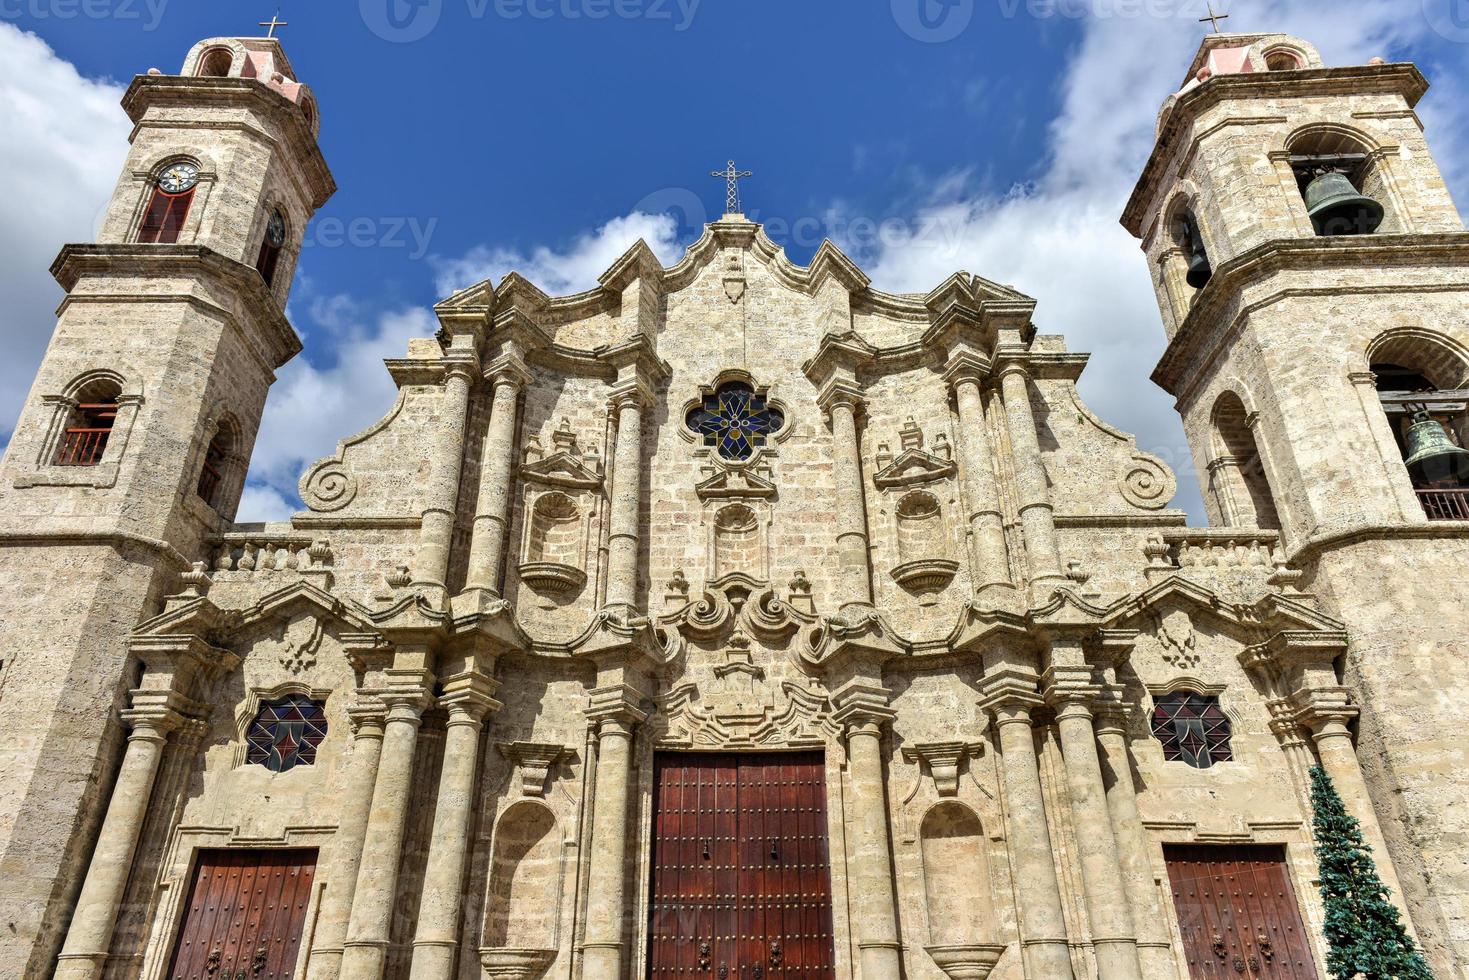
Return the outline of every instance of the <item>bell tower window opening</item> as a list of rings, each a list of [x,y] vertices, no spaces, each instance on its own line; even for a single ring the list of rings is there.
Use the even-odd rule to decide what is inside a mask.
[[[1286,49],[1276,49],[1266,53],[1264,57],[1267,69],[1272,72],[1279,71],[1290,71],[1303,69],[1303,65],[1300,57],[1295,53]]]
[[[233,55],[229,48],[217,47],[205,52],[199,59],[197,75],[203,77],[228,77],[233,63]]]
[[[1231,735],[1232,727],[1216,696],[1184,691],[1157,698],[1151,718],[1151,730],[1162,745],[1166,761],[1184,763],[1198,769],[1207,769],[1218,763],[1232,761]]]
[[[219,496],[228,462],[231,440],[226,432],[221,431],[212,438],[206,449],[196,490],[197,495],[206,502],[217,509],[220,502]]]
[[[1386,176],[1370,159],[1371,148],[1364,138],[1336,127],[1316,127],[1299,134],[1289,141],[1289,162],[1316,235],[1324,237],[1374,234],[1388,218],[1383,203],[1389,194]]]
[[[95,466],[102,460],[117,417],[118,408],[116,391],[94,391],[86,394],[73,411],[57,451],[55,464],[62,466]]]
[[[1172,222],[1172,234],[1174,242],[1184,253],[1187,258],[1187,269],[1185,275],[1185,281],[1189,287],[1195,290],[1201,289],[1212,279],[1213,271],[1199,223],[1192,212],[1185,208],[1177,212]]]
[[[1216,403],[1213,414],[1216,454],[1211,470],[1211,487],[1225,522],[1233,526],[1249,526],[1276,531],[1282,527],[1273,492],[1246,408],[1238,396],[1232,392],[1224,392]]]
[[[286,222],[280,211],[276,209],[271,211],[267,222],[263,241],[256,265],[257,270],[268,286],[272,284],[280,256],[286,240]]]
[[[173,244],[178,242],[188,216],[199,178],[199,167],[187,162],[177,162],[166,167],[157,178],[137,237],[140,243]]]
[[[770,436],[781,430],[785,423],[783,413],[768,404],[766,397],[746,382],[732,381],[721,385],[687,416],[686,423],[691,430],[702,436],[703,444],[714,449],[724,460],[743,461],[752,457],[756,450],[766,445]]]
[[[1371,370],[1377,377],[1376,387],[1400,454],[1425,513],[1430,520],[1469,520],[1469,450],[1464,447],[1469,434],[1469,387],[1442,391],[1428,376],[1414,368],[1391,362],[1372,363]]]

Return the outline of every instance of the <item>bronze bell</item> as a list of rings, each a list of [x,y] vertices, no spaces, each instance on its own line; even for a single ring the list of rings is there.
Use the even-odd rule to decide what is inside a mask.
[[[1359,192],[1346,175],[1336,171],[1329,171],[1316,177],[1306,188],[1305,199],[1309,214],[1318,235],[1327,236],[1362,234],[1372,234],[1380,225],[1384,216],[1384,208],[1377,201]]]
[[[1189,258],[1185,281],[1191,288],[1200,289],[1212,279],[1212,267],[1207,254],[1202,235],[1189,215],[1183,219],[1183,230],[1189,250]]]
[[[1438,485],[1450,480],[1462,482],[1469,477],[1469,451],[1454,444],[1441,423],[1435,420],[1425,411],[1418,411],[1413,416],[1411,425],[1406,435],[1408,454],[1406,464],[1416,485]]]

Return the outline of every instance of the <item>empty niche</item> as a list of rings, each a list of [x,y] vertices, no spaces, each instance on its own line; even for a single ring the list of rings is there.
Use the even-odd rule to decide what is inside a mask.
[[[545,591],[570,591],[581,587],[587,581],[582,560],[583,523],[581,511],[575,500],[565,493],[555,491],[539,495],[531,506],[524,558],[520,571],[522,579],[534,588]]]
[[[901,585],[931,602],[949,584],[959,567],[949,556],[944,522],[939,500],[929,491],[913,490],[899,500],[895,511],[900,564],[893,571],[893,577]]]
[[[555,817],[547,807],[537,801],[521,800],[505,811],[496,827],[491,859],[491,873],[484,934],[484,947],[493,949],[552,950],[556,948],[557,916],[560,903],[560,862]]]
[[[754,511],[744,504],[728,504],[716,513],[714,521],[715,579],[732,572],[744,572],[758,578],[763,576],[759,520]]]
[[[960,946],[994,941],[994,916],[981,824],[977,815],[965,804],[951,800],[938,804],[928,811],[920,825],[921,848],[931,944],[938,946]]]

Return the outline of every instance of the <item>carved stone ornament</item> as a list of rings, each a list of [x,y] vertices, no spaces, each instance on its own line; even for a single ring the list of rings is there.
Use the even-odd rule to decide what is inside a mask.
[[[298,675],[316,665],[318,652],[324,635],[324,623],[318,618],[304,618],[284,623],[277,639],[277,658],[282,667],[292,674]]]
[[[840,726],[833,721],[827,699],[792,682],[781,684],[779,696],[740,711],[721,699],[704,697],[695,684],[689,683],[676,687],[658,699],[660,709],[651,722],[657,744],[669,747],[700,747],[724,749],[755,746],[805,748],[824,746],[839,732]]]
[[[1144,453],[1136,453],[1126,462],[1119,480],[1121,494],[1129,503],[1141,509],[1156,510],[1166,507],[1176,494],[1177,488],[1176,480],[1169,468],[1156,458]]]
[[[496,743],[501,754],[515,765],[519,774],[521,795],[533,797],[545,797],[550,773],[558,761],[574,754],[573,750],[561,745],[526,741],[517,741],[506,743]]]
[[[957,742],[925,743],[904,746],[902,750],[903,758],[910,763],[921,761],[933,778],[936,790],[941,797],[953,797],[958,793],[960,768],[965,759],[979,754],[983,747],[983,743],[969,743]]]
[[[1197,637],[1191,618],[1185,610],[1175,609],[1158,620],[1157,635],[1165,662],[1179,669],[1187,669],[1195,667],[1200,663],[1201,657],[1197,647]]]

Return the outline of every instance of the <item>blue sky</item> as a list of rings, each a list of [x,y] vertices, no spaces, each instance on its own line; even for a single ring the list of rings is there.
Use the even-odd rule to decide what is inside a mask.
[[[282,37],[299,76],[320,98],[323,149],[341,187],[311,227],[289,310],[307,352],[281,371],[259,439],[241,519],[279,519],[292,511],[299,472],[389,407],[393,393],[380,359],[402,355],[408,336],[433,332],[429,305],[455,288],[517,268],[552,293],[584,288],[638,236],[670,263],[723,206],[723,184],[707,175],[731,156],[756,175],[744,182],[744,207],[803,263],[827,236],[860,261],[882,289],[926,291],[960,268],[1011,284],[1041,299],[1037,324],[1095,355],[1082,392],[1102,417],[1134,433],[1180,472],[1180,504],[1199,514],[1193,468],[1168,399],[1146,381],[1163,341],[1141,253],[1115,222],[1149,147],[1158,104],[1178,86],[1204,28],[1202,0],[320,0],[284,0]],[[0,368],[0,439],[8,438],[50,331],[59,292],[45,270],[62,241],[89,239],[124,155],[128,123],[116,103],[128,78],[153,66],[176,72],[191,44],[205,36],[255,34],[273,5],[183,0],[0,0],[0,176],[13,191],[0,206],[0,270],[12,356]],[[1461,201],[1468,199],[1463,160],[1469,0],[1361,0],[1324,7],[1306,0],[1234,0],[1229,29],[1293,31],[1320,45],[1328,64],[1359,63],[1374,55],[1419,61],[1435,87],[1421,109],[1433,146]]]

